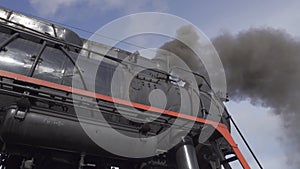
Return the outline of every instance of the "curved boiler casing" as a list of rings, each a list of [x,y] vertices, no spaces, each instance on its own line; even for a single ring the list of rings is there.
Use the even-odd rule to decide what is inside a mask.
[[[5,144],[7,145],[3,146],[9,149],[12,146],[18,146],[26,148],[28,146],[41,147],[46,149],[61,150],[68,152],[77,152],[79,153],[84,152],[92,154],[99,154],[104,155],[108,153],[93,142],[86,134],[81,127],[76,117],[67,116],[47,111],[38,110],[33,108],[26,112],[26,110],[17,110],[20,109],[16,106],[12,106],[5,111],[6,112],[1,112],[2,116],[4,114],[1,124],[1,137]]]
[[[154,168],[185,169],[207,168],[203,164],[212,168],[223,168],[230,169],[229,162],[239,159],[245,168],[249,168],[230,135],[230,127],[229,116],[220,99],[214,94],[204,76],[199,76],[196,84],[171,71],[171,67],[163,71],[158,68],[169,60],[156,61],[115,48],[107,53],[101,53],[107,46],[81,39],[73,32],[50,23],[31,18],[0,7],[0,140],[3,145],[0,154],[0,166],[10,169],[20,168],[20,164],[30,163],[30,167],[21,167],[30,169],[33,165],[43,169],[61,168],[65,169],[90,167],[89,162],[98,163],[100,158],[103,162],[98,168],[150,169]],[[184,130],[188,131],[186,138],[175,144],[171,150],[151,146],[153,151],[159,150],[160,155],[147,158],[120,157],[106,151],[104,147],[98,146],[85,132],[79,121],[89,127],[100,126],[99,130],[95,130],[99,139],[108,138],[110,143],[116,145],[108,128],[117,130],[121,134],[137,138],[142,142],[145,138],[158,135],[171,128],[175,130],[162,138],[172,145],[176,137],[182,139]],[[117,164],[127,160],[126,167],[117,167],[111,164],[106,165],[108,159]],[[201,135],[210,135],[204,143],[199,139]],[[2,165],[2,160],[12,164],[17,162],[18,166]],[[119,142],[122,147],[127,146],[131,149],[138,148],[129,146],[133,144],[125,144]],[[225,159],[228,154],[236,154],[234,158]],[[56,154],[64,154],[58,163]],[[77,157],[77,159],[68,160],[68,155]],[[193,76],[193,72],[182,71]],[[150,146],[144,146],[142,150],[147,150]],[[81,64],[75,62],[80,57]],[[104,118],[98,120],[100,113]],[[84,111],[78,113],[77,108]],[[173,163],[177,158],[177,166]],[[115,82],[112,77],[118,77]],[[192,161],[194,167],[189,166]],[[74,86],[74,82],[80,84]],[[50,152],[50,155],[42,152]],[[14,156],[18,158],[10,160]],[[97,66],[97,69],[90,69]]]

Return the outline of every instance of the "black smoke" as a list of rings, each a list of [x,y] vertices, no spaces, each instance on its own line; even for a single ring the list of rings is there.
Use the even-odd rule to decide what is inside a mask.
[[[213,43],[222,61],[226,74],[228,91],[230,98],[237,101],[249,99],[253,105],[257,105],[265,107],[272,108],[274,113],[280,115],[284,125],[286,133],[282,133],[284,137],[287,137],[292,145],[285,145],[292,148],[300,153],[300,66],[300,41],[283,30],[279,30],[271,28],[253,28],[246,31],[243,31],[235,35],[228,33],[224,33],[213,39]],[[290,152],[291,159],[294,154]],[[266,118],[266,125],[268,125],[268,121]]]
[[[201,72],[201,76],[202,75],[209,81],[208,73],[207,72],[204,65],[201,60],[193,50],[192,48],[196,48],[200,46],[200,40],[201,42],[200,36],[196,33],[194,29],[196,29],[191,25],[186,25],[179,28],[176,32],[176,39],[173,40],[169,42],[167,42],[160,47],[160,49],[164,50],[158,53],[156,57],[158,57],[162,54],[166,52],[163,51],[166,51],[168,52],[164,55],[172,55],[173,59],[169,59],[169,65],[172,67],[184,67],[181,62],[183,62],[188,66],[188,70],[190,71],[197,72]],[[187,72],[181,72],[182,74],[180,75],[184,76],[183,74]],[[197,82],[200,79],[196,78]]]
[[[299,157],[293,157],[293,151],[300,153],[300,41],[283,30],[279,30],[271,28],[252,28],[234,35],[229,33],[224,33],[212,39],[212,42],[218,52],[224,67],[226,75],[227,87],[227,91],[231,100],[239,101],[249,99],[253,105],[271,108],[273,112],[281,117],[285,128],[285,133],[282,133],[283,137],[286,137],[291,144],[284,147],[288,148],[293,147],[293,150],[289,152],[291,159],[294,158],[296,163],[300,164]],[[195,60],[194,53],[183,44],[176,39],[163,45],[161,48],[174,53],[187,63],[191,69],[200,73],[203,71],[203,66],[199,66],[199,60]],[[199,38],[190,26],[186,26],[178,30],[177,35],[186,37],[190,39],[188,46],[199,44]],[[268,125],[268,119],[266,119],[266,125]]]

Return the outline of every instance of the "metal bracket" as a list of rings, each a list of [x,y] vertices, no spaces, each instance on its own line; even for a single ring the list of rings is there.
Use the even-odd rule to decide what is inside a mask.
[[[21,111],[18,107],[15,109],[15,113],[14,118],[20,120],[20,121],[24,120],[28,111],[28,109],[22,110]]]
[[[77,169],[83,169],[85,167],[96,167],[96,164],[86,163],[85,162],[84,157],[85,159],[85,155],[83,152],[80,157],[79,164],[79,168]]]
[[[27,97],[22,97],[21,99],[17,101],[17,105],[14,107],[12,107],[12,108],[14,112],[15,113],[14,118],[20,120],[20,121],[25,119],[26,115],[29,111],[30,107],[30,102]],[[30,95],[30,92],[26,91],[24,91],[23,94],[26,95]]]

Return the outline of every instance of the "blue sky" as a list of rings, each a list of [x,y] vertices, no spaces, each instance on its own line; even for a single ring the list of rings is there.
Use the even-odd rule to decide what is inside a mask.
[[[249,3],[241,1],[202,1],[190,2],[180,1],[146,0],[143,1],[135,0],[129,2],[122,0],[87,0],[83,1],[77,0],[54,0],[50,1],[32,0],[27,1],[5,0],[1,0],[1,5],[9,8],[48,19],[93,31],[95,31],[102,26],[107,23],[122,16],[139,12],[153,11],[170,13],[186,19],[199,27],[204,33],[210,37],[215,36],[223,31],[236,32],[251,27],[256,27],[269,26],[285,30],[294,35],[300,35],[299,24],[300,15],[298,13],[298,9],[300,2],[294,1],[283,3],[279,0],[270,0],[264,1],[254,0]]]
[[[1,0],[1,6],[29,14],[87,30],[93,32],[109,22],[125,15],[140,12],[152,11],[169,13],[183,18],[189,21],[195,25],[209,37],[212,38],[223,32],[229,32],[233,34],[254,27],[271,27],[284,30],[296,37],[299,38],[300,34],[300,1],[289,1],[271,0],[261,1],[257,0],[247,1],[218,1],[214,0],[210,1],[175,1],[153,0],[146,0],[142,1],[138,0],[129,1],[121,0],[55,0],[50,1],[36,0],[21,1],[19,0]],[[297,167],[286,164],[292,161],[286,158],[287,148],[286,150],[287,142],[282,134],[282,123],[278,116],[272,114],[269,108],[256,107],[252,105],[247,101],[243,101],[238,103],[230,101],[227,105],[229,110],[241,128],[265,168],[280,169],[291,169]],[[253,160],[245,150],[243,146],[239,144],[250,163],[253,168],[257,168]],[[87,39],[90,34],[74,30]]]

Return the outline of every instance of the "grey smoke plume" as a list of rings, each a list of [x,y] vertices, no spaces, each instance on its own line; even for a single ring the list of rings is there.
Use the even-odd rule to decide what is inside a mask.
[[[250,99],[252,104],[272,108],[274,113],[280,115],[286,130],[285,136],[288,136],[289,141],[293,143],[294,149],[300,152],[300,79],[300,42],[284,31],[270,28],[263,28],[259,29],[251,29],[241,32],[236,35],[225,33],[213,39],[214,45],[220,56],[225,70],[229,95],[232,99],[237,100]],[[300,160],[296,162],[300,164]],[[266,118],[266,125],[268,123]]]
[[[293,145],[294,150],[300,152],[300,62],[300,42],[284,31],[271,28],[261,28],[257,29],[250,29],[234,35],[227,33],[223,33],[212,40],[215,47],[218,52],[224,67],[226,75],[228,91],[230,99],[237,101],[249,99],[253,105],[257,105],[272,108],[273,112],[281,117],[285,126],[285,135]],[[190,67],[194,71],[200,72],[204,69],[199,68],[199,61],[193,59],[193,53],[177,40],[174,40],[163,45],[161,48],[172,52],[183,59]],[[177,32],[179,36],[183,36],[192,37],[190,43],[198,43],[198,38],[193,34],[193,30],[186,26]],[[294,162],[300,164],[299,159],[295,161]],[[292,152],[290,157],[294,156]],[[266,125],[268,123],[266,118]]]
[[[194,31],[195,28],[191,25],[187,25],[180,28],[176,31],[176,37],[177,38],[172,41],[166,43],[159,48],[169,52],[166,54],[168,55],[172,54],[177,55],[172,59],[170,59],[170,65],[175,66],[182,67],[181,63],[175,58],[176,57],[180,58],[189,68],[191,70],[195,72],[202,72],[202,76],[208,77],[207,71],[206,70],[202,62],[197,55],[191,48],[195,48],[200,46],[199,42],[200,38],[198,34]],[[159,57],[160,52],[159,54],[155,57]],[[184,41],[185,43],[181,42]],[[165,52],[160,51],[163,53]],[[179,39],[181,40],[176,40]]]

